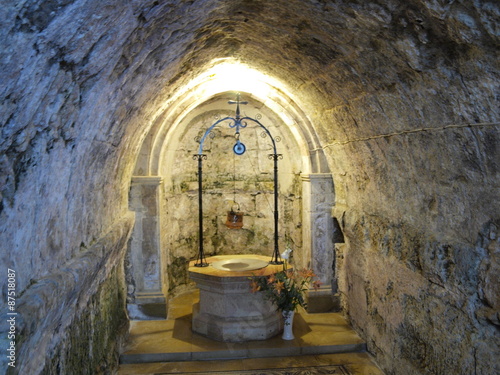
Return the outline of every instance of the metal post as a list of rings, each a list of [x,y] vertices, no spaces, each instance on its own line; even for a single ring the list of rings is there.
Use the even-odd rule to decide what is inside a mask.
[[[206,260],[204,253],[203,244],[203,218],[202,185],[202,160],[207,158],[207,156],[202,154],[196,154],[193,158],[198,160],[198,187],[199,195],[198,193],[199,215],[199,252],[197,260],[195,264],[196,267],[205,267],[209,265]]]
[[[278,158],[282,158],[282,154],[275,154],[277,153],[269,155],[270,158],[273,158],[274,162],[274,224],[275,228],[274,239],[274,250],[272,258],[269,264],[283,264],[283,261],[281,259],[279,251],[279,247],[278,224],[279,217],[278,198]]]

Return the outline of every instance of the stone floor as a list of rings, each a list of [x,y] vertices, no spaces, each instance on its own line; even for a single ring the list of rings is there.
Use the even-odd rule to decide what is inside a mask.
[[[294,320],[294,340],[286,341],[279,336],[263,341],[254,341],[242,343],[226,343],[215,341],[192,332],[191,327],[191,313],[193,303],[197,301],[198,295],[195,291],[179,296],[170,303],[167,320],[149,321],[131,321],[130,335],[125,349],[120,358],[120,367],[117,375],[148,375],[160,373],[172,373],[251,370],[252,369],[271,369],[289,367],[301,367],[327,365],[342,365],[352,374],[383,375],[365,350],[365,343],[349,326],[341,315],[336,313],[319,313],[309,314],[303,310],[297,313]]]

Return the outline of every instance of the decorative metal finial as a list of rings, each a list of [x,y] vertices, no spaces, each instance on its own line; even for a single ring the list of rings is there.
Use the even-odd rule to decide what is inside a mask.
[[[236,114],[235,119],[238,120],[241,118],[240,113],[240,104],[241,104],[245,105],[249,103],[246,101],[240,101],[240,93],[237,93],[237,97],[236,101],[230,100],[229,99],[228,104],[235,104],[237,105],[236,110]],[[238,129],[237,130],[238,132]]]
[[[235,136],[236,140],[236,144],[234,145],[233,150],[236,155],[242,155],[246,151],[246,147],[240,140],[240,128],[244,128],[247,126],[247,122],[242,122],[242,118],[240,114],[240,104],[245,105],[249,102],[240,100],[240,93],[237,93],[236,101],[230,100],[229,99],[228,104],[236,104],[236,110],[235,117],[233,120],[233,124],[228,126],[231,128],[236,128]]]

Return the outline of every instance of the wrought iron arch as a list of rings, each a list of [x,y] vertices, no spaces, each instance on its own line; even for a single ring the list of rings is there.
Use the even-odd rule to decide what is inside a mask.
[[[280,256],[279,249],[278,222],[279,217],[278,200],[278,159],[282,159],[283,155],[277,153],[276,144],[276,139],[272,136],[270,132],[258,119],[247,116],[242,117],[240,113],[240,104],[248,104],[248,102],[242,102],[238,92],[236,101],[229,101],[228,104],[236,104],[236,110],[234,118],[229,116],[218,120],[209,127],[201,138],[197,154],[193,155],[193,159],[198,161],[198,192],[199,215],[199,251],[197,260],[195,266],[200,267],[204,267],[208,266],[204,252],[203,243],[203,172],[203,160],[207,160],[207,155],[203,153],[204,142],[214,128],[224,121],[230,121],[229,128],[236,128],[236,143],[233,148],[234,153],[241,156],[246,150],[245,145],[240,141],[239,137],[241,128],[246,128],[249,122],[253,122],[262,128],[272,141],[273,153],[267,156],[274,161],[274,250],[270,264],[283,264]]]

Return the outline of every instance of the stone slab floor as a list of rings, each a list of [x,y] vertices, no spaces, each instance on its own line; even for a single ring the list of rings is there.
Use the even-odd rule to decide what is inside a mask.
[[[241,343],[226,343],[215,341],[192,332],[191,327],[191,317],[192,305],[197,301],[198,292],[190,292],[173,299],[170,304],[167,319],[154,321],[132,321],[126,347],[120,358],[120,367],[117,375],[148,375],[160,373],[201,373],[215,371],[235,371],[259,369],[264,375],[268,369],[330,365],[342,365],[350,374],[383,375],[366,351],[366,344],[349,326],[343,317],[337,313],[320,313],[310,314],[302,310],[297,313],[294,320],[294,340],[288,341],[282,340],[280,335],[267,340]]]

